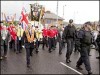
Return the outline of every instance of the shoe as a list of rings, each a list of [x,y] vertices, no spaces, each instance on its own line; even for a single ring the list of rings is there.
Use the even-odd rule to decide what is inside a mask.
[[[62,53],[63,52],[59,52],[60,56]]]
[[[90,71],[88,71],[88,75],[92,75],[92,72]]]
[[[36,53],[40,52],[38,51],[37,49]]]
[[[18,54],[18,52],[15,53]]]
[[[49,50],[49,54],[50,53],[53,51]]]
[[[76,68],[80,70],[84,70],[78,65],[76,65]]]
[[[20,50],[19,53],[22,53]]]
[[[97,57],[96,58],[96,59],[100,59],[100,56],[99,56]]]
[[[66,63],[70,63],[68,58],[67,60],[66,58]]]
[[[30,65],[27,65],[28,68],[30,68]]]
[[[71,60],[68,61],[71,62]]]
[[[33,56],[32,52],[30,55],[31,56]]]

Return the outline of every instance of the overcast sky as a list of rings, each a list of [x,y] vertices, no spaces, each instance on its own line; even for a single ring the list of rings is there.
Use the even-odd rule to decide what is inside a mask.
[[[74,19],[74,22],[77,23],[83,23],[87,21],[98,21],[99,19],[99,1],[58,1],[58,15],[61,17],[63,17],[63,5],[64,7],[64,17],[65,21],[69,22],[67,21],[70,19]],[[8,15],[13,15],[15,12],[17,17],[15,18],[18,19],[19,19],[21,11],[23,6],[25,7],[27,12],[31,11],[30,10],[30,5],[28,4],[33,4],[37,2],[38,3],[41,5],[42,5],[47,9],[45,10],[49,10],[54,13],[57,14],[56,9],[57,11],[57,1],[1,1],[1,12],[3,12]]]

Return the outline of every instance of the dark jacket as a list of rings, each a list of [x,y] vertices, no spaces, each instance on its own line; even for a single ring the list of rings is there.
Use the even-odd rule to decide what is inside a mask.
[[[72,26],[69,25],[65,27],[64,32],[64,37],[67,41],[68,38],[72,38],[75,39],[75,35],[76,29],[74,25]]]
[[[23,37],[25,45],[25,48],[34,48],[34,42],[30,43],[29,41],[28,43],[27,37],[25,32],[24,30]],[[36,33],[34,31],[34,38],[36,38]]]
[[[92,35],[90,31],[87,31],[83,29],[82,28],[79,32],[79,36],[78,34],[80,40],[81,46],[90,46],[92,43]]]
[[[99,47],[100,47],[100,32],[97,37],[96,41]]]

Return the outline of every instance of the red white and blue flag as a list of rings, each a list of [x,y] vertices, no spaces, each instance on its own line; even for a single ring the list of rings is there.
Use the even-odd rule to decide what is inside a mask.
[[[20,21],[21,25],[24,30],[26,30],[29,20],[28,22],[28,14],[26,12],[25,8],[23,7],[21,12]]]

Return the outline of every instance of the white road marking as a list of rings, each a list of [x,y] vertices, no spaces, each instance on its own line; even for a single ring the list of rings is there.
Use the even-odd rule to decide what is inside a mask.
[[[78,71],[68,66],[62,62],[59,63],[62,64],[62,65],[67,67],[68,68],[81,75],[83,74]]]

